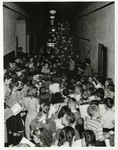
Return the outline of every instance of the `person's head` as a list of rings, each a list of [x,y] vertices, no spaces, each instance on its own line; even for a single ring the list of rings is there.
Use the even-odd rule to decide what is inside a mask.
[[[75,88],[72,82],[69,82],[67,83],[67,87],[70,91],[74,91],[75,89]]]
[[[100,114],[98,106],[94,105],[89,105],[87,109],[87,112],[91,118],[93,118],[98,119],[100,116]]]
[[[95,90],[94,85],[92,82],[88,82],[90,83],[87,83],[87,90],[94,91]]]
[[[113,84],[113,82],[112,78],[106,78],[105,81],[105,87],[107,87],[109,85]]]
[[[67,126],[61,129],[60,133],[59,134],[58,146],[60,147],[61,146],[63,145],[64,146],[64,144],[66,144],[67,143],[69,147],[72,147],[72,144],[73,144],[73,140],[75,136],[75,130],[74,130],[75,129],[69,126]],[[66,146],[67,146],[67,145]]]
[[[56,92],[56,93],[52,95],[51,100],[51,104],[55,104],[64,102],[64,98],[63,98],[61,93],[60,92]]]
[[[81,95],[81,96],[83,100],[87,100],[88,98],[88,91],[86,90],[84,90]]]
[[[112,108],[114,105],[114,99],[113,99],[109,97],[105,99],[104,100],[104,104],[106,109],[112,109]]]
[[[46,88],[45,87],[41,87],[40,90],[40,94],[45,94],[46,92]]]
[[[83,90],[83,88],[81,84],[78,84],[77,86],[76,84],[75,91],[77,94],[81,94]]]
[[[47,61],[44,65],[47,70],[49,67],[49,65]]]
[[[93,76],[89,76],[88,78],[88,82],[91,83],[93,82]]]
[[[114,84],[109,84],[107,87],[107,92],[110,94],[115,92],[115,88]]]
[[[82,135],[82,141],[81,139],[82,145],[82,147],[90,147],[95,145],[96,141],[95,133],[91,130],[85,130]]]
[[[38,128],[33,131],[33,141],[37,144],[38,144],[42,147],[50,147],[53,143],[53,135],[51,131],[51,130],[48,129],[42,126],[43,127]]]
[[[71,97],[70,96],[68,103],[67,102],[68,107],[72,110],[71,111],[76,109],[76,99]]]
[[[85,61],[85,63],[89,65],[90,63],[91,65],[91,60],[88,58],[86,58]]]
[[[62,124],[65,126],[72,126],[75,122],[75,117],[74,113],[70,112],[66,112],[62,118],[61,119]]]
[[[65,113],[70,112],[71,112],[70,108],[67,106],[62,106],[58,114],[58,117],[59,119],[63,117]]]
[[[17,57],[15,60],[16,63],[20,63],[21,59],[22,58]]]
[[[4,81],[6,85],[7,85],[11,84],[12,80],[12,77],[10,75],[6,75],[5,77],[4,75]]]
[[[69,96],[69,91],[66,87],[63,91],[63,95],[67,97]]]
[[[33,61],[33,58],[32,56],[29,60],[32,64]]]
[[[45,102],[43,102],[40,107],[40,111],[44,113],[44,114],[48,114],[49,113],[50,105],[47,101],[47,103]]]
[[[33,86],[30,87],[28,95],[30,96],[34,96],[34,98],[37,94],[37,90],[38,91],[37,87],[33,85]]]
[[[103,100],[104,96],[104,89],[103,88],[99,88],[97,89],[96,90],[95,95],[95,99],[99,101]]]
[[[18,85],[19,85],[18,81],[14,81],[16,82],[11,82],[11,84],[9,84],[10,91],[12,92],[16,92],[18,89]]]
[[[20,52],[22,52],[23,48],[21,47],[19,47],[18,50]]]

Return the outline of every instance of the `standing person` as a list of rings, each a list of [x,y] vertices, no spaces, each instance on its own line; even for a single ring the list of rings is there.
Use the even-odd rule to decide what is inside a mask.
[[[71,59],[70,57],[69,64],[69,74],[70,78],[73,77],[75,69],[75,62],[72,57]]]
[[[22,121],[20,114],[19,112],[16,116],[13,116],[8,119],[6,123],[7,124],[8,136],[8,144],[10,144],[17,145],[20,139],[21,138],[22,138],[24,130],[24,129]],[[7,95],[5,100],[6,106],[7,108],[11,108],[13,106],[17,103],[19,103],[18,94],[17,96],[18,84],[19,86],[18,82],[12,82],[10,85],[10,87]]]
[[[92,74],[93,72],[93,70],[91,64],[91,60],[88,58],[86,58],[85,61],[86,66],[84,72],[85,75],[88,76]]]
[[[36,117],[38,113],[39,100],[37,99],[36,95],[37,91],[37,87],[33,86],[32,86],[29,91],[28,95],[25,97],[24,98],[22,101],[22,104],[24,108],[28,111],[27,114],[25,122],[25,130],[26,138],[30,140],[31,140],[30,133],[30,124],[33,119],[36,118]]]

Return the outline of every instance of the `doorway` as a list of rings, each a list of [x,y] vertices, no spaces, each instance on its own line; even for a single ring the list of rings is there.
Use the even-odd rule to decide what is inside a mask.
[[[99,43],[98,46],[98,74],[101,78],[102,76],[102,78],[104,81],[107,76],[107,47],[106,47],[102,44]]]

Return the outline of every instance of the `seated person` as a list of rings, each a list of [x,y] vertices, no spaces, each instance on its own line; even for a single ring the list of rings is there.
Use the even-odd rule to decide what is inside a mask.
[[[73,143],[73,140],[75,136],[75,132],[74,128],[71,127],[71,126],[67,126],[63,128],[62,128],[59,134],[59,137],[57,145],[60,147],[61,146],[65,146],[72,147]]]
[[[95,145],[96,141],[95,133],[91,130],[85,130],[82,135],[82,141],[81,139],[82,145],[82,147],[91,147]]]

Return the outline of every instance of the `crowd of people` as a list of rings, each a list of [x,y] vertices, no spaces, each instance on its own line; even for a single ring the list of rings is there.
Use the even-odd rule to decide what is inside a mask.
[[[113,81],[111,78],[107,78],[103,81],[99,75],[93,71],[90,59],[85,59],[85,64],[82,63],[78,65],[73,56],[69,56],[68,60],[63,60],[57,56],[45,57],[41,55],[32,55],[29,54],[25,55],[20,55],[13,61],[9,62],[8,67],[4,71],[4,109],[11,109],[17,102],[23,109],[17,114],[12,116],[5,121],[5,146],[7,147],[11,146],[22,147],[29,147],[28,143],[20,143],[23,137],[24,137],[35,145],[35,147],[52,147],[56,146],[60,147],[64,146],[71,147],[75,147],[79,146],[86,147],[94,146],[96,147],[103,146],[107,146],[105,141],[108,140],[111,146],[114,146],[115,124],[115,94],[114,89],[115,89]],[[87,110],[88,116],[82,117],[80,107],[84,105],[88,105]],[[104,104],[105,111],[101,116],[99,106]]]

